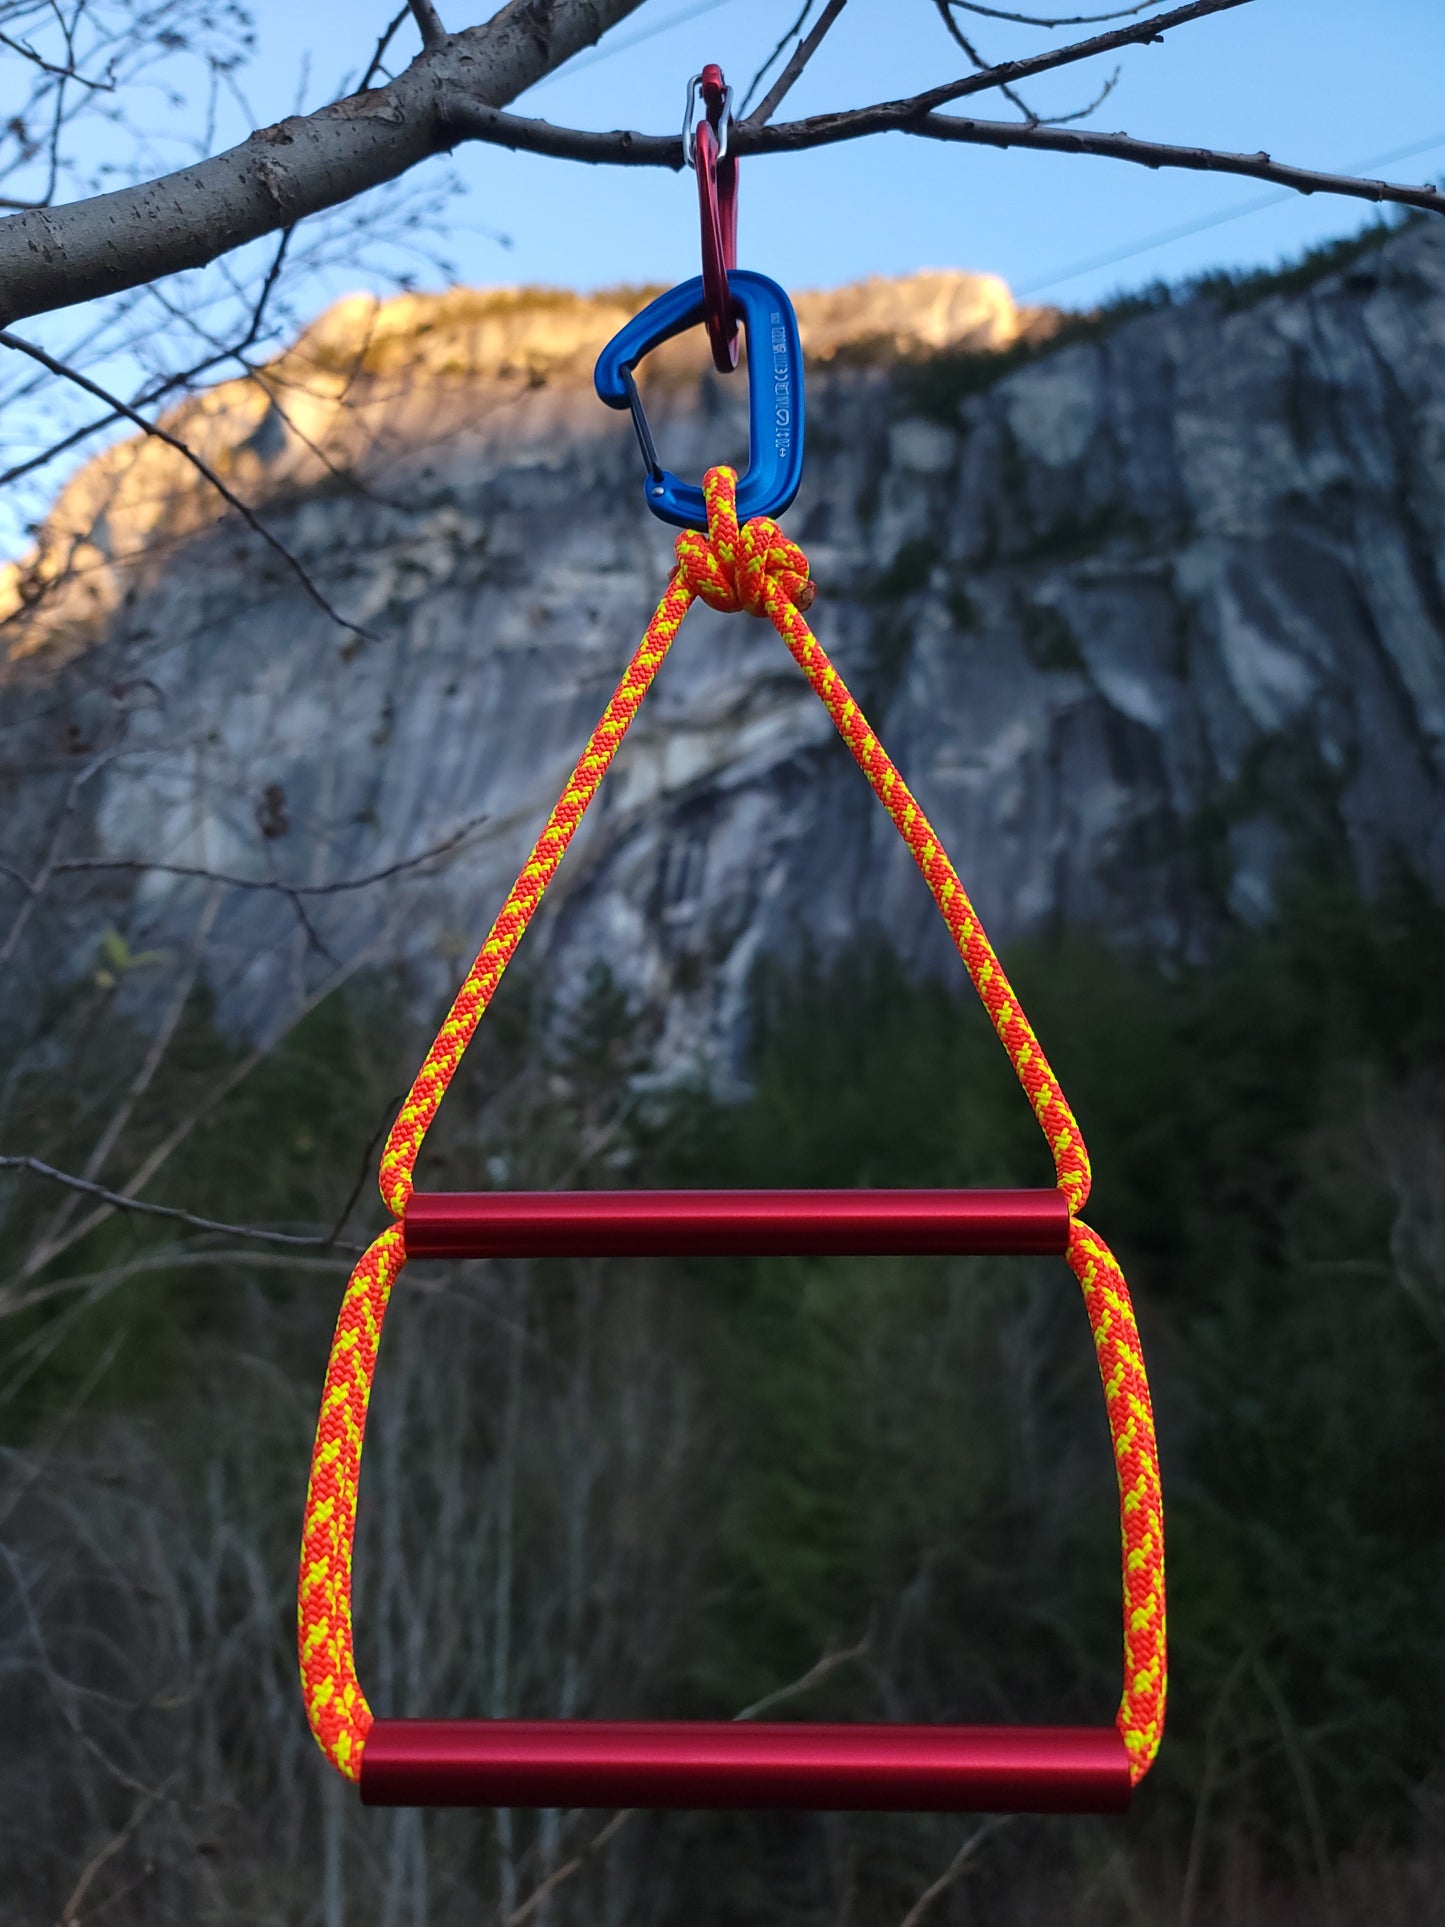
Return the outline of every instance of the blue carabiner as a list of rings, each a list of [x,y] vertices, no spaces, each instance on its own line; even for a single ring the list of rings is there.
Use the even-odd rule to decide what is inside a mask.
[[[784,290],[760,273],[733,269],[728,272],[728,289],[746,333],[748,353],[750,451],[748,468],[737,486],[739,520],[780,516],[794,501],[801,481],[804,438],[803,365],[797,318]],[[684,282],[653,301],[621,329],[599,356],[594,382],[600,399],[611,408],[629,408],[648,472],[643,494],[653,513],[674,526],[706,530],[707,514],[701,486],[680,480],[660,465],[633,374],[636,364],[655,347],[703,321],[707,304],[701,277]]]

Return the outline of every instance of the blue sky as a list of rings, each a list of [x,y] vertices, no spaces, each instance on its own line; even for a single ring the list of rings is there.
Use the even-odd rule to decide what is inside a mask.
[[[1022,294],[1063,305],[1088,305],[1118,290],[1219,265],[1265,264],[1355,228],[1373,212],[1361,203],[1283,195],[1246,180],[1152,171],[1093,158],[998,153],[891,136],[793,157],[755,159],[743,169],[740,260],[801,288],[938,266],[995,270]],[[1123,52],[1119,84],[1092,124],[1180,142],[1273,153],[1277,158],[1337,169],[1423,142],[1430,148],[1379,170],[1397,179],[1426,180],[1445,172],[1445,6],[1432,0],[1256,0],[1253,5],[1179,29],[1156,46]],[[463,280],[591,287],[624,281],[674,281],[696,271],[695,203],[689,181],[659,171],[594,169],[470,146],[450,161],[466,185],[447,244]],[[580,125],[668,130],[679,122],[685,79],[707,58],[720,61],[731,80],[746,81],[798,10],[798,0],[650,0],[604,44],[531,92],[517,110]],[[963,70],[929,0],[852,0],[788,104],[789,114],[891,97]],[[392,1],[315,0],[299,15],[293,0],[258,0],[261,56],[247,86],[264,118],[291,107],[301,52],[306,49],[318,98],[349,62],[368,53]],[[1067,111],[1086,100],[1114,60],[1050,77],[1032,91],[1047,110]],[[1065,38],[977,19],[968,30],[989,58],[1005,57]],[[1080,274],[1077,265],[1262,200],[1268,206]],[[474,0],[441,0],[449,25],[483,14]],[[979,100],[975,112],[1009,116]]]

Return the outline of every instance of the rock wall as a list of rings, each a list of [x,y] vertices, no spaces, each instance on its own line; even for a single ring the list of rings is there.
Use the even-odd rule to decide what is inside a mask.
[[[940,278],[855,295],[816,298],[806,483],[789,520],[820,582],[815,627],[935,822],[994,936],[1081,922],[1183,953],[1200,953],[1228,917],[1268,917],[1280,876],[1298,854],[1345,852],[1368,887],[1401,860],[1445,888],[1445,229],[1420,224],[1311,285],[1249,301],[1208,296],[1049,340],[994,281]],[[75,908],[20,954],[22,981],[84,971],[107,918],[131,947],[181,952],[207,918],[206,970],[226,1024],[262,1031],[331,972],[366,961],[403,965],[420,1038],[470,957],[650,613],[669,565],[669,534],[646,513],[629,427],[590,395],[590,360],[630,300],[458,293],[391,311],[354,303],[323,319],[269,375],[188,404],[187,426],[362,636],[337,628],[281,559],[148,448],[124,443],[71,484],[36,555],[12,572],[5,787],[15,860],[33,874],[51,848],[315,887],[396,871],[382,882],[295,899],[156,870],[72,877]],[[926,969],[950,959],[927,892],[780,643],[765,624],[691,615],[527,945],[558,984],[602,957],[658,1017],[666,1058],[727,1063],[754,960],[809,933],[830,954],[876,926]],[[658,367],[649,400],[668,464],[686,472],[746,454],[739,385],[694,375],[698,356],[680,343]]]

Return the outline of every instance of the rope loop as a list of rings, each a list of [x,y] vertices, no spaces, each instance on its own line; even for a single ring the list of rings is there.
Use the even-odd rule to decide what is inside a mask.
[[[679,575],[688,592],[721,613],[745,612],[770,619],[776,607],[790,605],[801,612],[812,606],[816,593],[806,557],[771,518],[759,517],[739,526],[736,503],[737,474],[731,467],[719,466],[708,471],[702,487],[708,511],[708,534],[691,529],[680,532],[675,545]]]

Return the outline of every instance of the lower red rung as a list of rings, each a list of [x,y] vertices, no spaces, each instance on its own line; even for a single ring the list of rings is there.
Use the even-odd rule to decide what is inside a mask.
[[[1125,1745],[1115,1728],[566,1721],[376,1720],[366,1739],[360,1783],[362,1801],[373,1805],[942,1811],[947,1812],[1118,1812],[1129,1806],[1131,1790]]]

